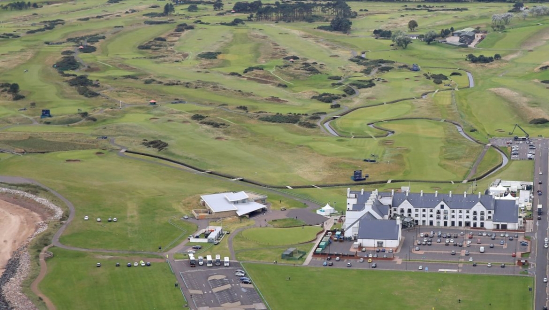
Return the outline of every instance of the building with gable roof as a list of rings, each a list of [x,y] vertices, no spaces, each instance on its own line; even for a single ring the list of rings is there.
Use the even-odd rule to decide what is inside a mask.
[[[416,225],[442,227],[473,227],[490,229],[516,230],[522,228],[522,218],[519,218],[519,211],[517,200],[499,199],[491,195],[475,194],[462,194],[456,195],[451,192],[447,194],[431,193],[412,193],[408,190],[401,192],[380,193],[376,190],[370,192],[360,191],[353,191],[347,189],[347,198],[346,219],[343,228],[346,237],[352,237],[364,246],[393,247],[400,244],[402,220]]]

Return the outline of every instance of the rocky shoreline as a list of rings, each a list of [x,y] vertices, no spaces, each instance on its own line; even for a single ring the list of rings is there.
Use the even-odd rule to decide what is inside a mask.
[[[22,293],[21,287],[22,283],[28,276],[30,269],[30,255],[28,252],[27,246],[34,237],[43,232],[49,227],[47,221],[60,219],[63,213],[62,209],[52,203],[46,199],[21,191],[3,188],[0,188],[0,193],[12,195],[22,198],[30,199],[51,211],[52,214],[47,220],[37,223],[35,232],[20,248],[15,251],[7,263],[4,271],[0,277],[0,310],[32,310],[37,309],[27,296]]]

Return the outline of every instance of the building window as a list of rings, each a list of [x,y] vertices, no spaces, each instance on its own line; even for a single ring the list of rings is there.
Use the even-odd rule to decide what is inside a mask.
[[[433,209],[430,209],[429,212],[432,213],[433,213]]]
[[[461,215],[459,215],[460,220],[463,216]]]
[[[460,215],[462,212],[462,210],[459,210]]]
[[[488,214],[492,214],[492,211],[488,211]]]
[[[454,219],[455,217],[455,215],[452,215],[451,218]]]
[[[427,212],[427,210],[426,209],[422,209],[423,212]]]
[[[452,213],[455,213],[455,210],[452,210]]]
[[[473,215],[477,215],[477,211],[473,211]]]
[[[467,214],[466,219],[469,219],[469,215],[468,216]]]
[[[471,212],[468,210],[466,210],[466,213],[469,214]]]
[[[442,203],[440,206],[440,209],[444,209],[444,205]]]
[[[482,215],[480,218],[481,221],[484,221],[485,219],[484,215],[483,217]]]
[[[493,218],[490,216],[488,216],[488,220],[491,220]]]
[[[396,212],[397,212],[397,208],[393,208],[393,211]]]
[[[433,218],[433,215],[432,214],[428,217]]]

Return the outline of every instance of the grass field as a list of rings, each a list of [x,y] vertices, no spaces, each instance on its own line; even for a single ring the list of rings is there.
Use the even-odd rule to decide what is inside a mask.
[[[449,183],[386,183],[364,189],[387,191],[410,185],[413,191],[484,191],[494,179],[532,180],[533,162],[513,162],[490,178],[477,182],[477,187],[462,183],[484,146],[464,139],[450,123],[425,120],[381,121],[401,117],[427,117],[458,122],[475,138],[486,144],[492,136],[505,136],[518,123],[532,136],[549,136],[549,124],[530,125],[532,118],[549,118],[546,84],[540,82],[549,79],[549,70],[539,69],[547,64],[549,16],[514,18],[502,33],[491,30],[491,15],[508,11],[510,3],[444,3],[445,9],[468,8],[462,11],[406,10],[402,3],[348,2],[357,15],[348,34],[316,29],[330,22],[301,22],[247,21],[247,13],[219,14],[210,5],[200,4],[198,12],[187,12],[187,5],[176,5],[172,16],[151,18],[143,14],[162,12],[163,3],[151,0],[108,3],[104,0],[81,2],[42,3],[42,8],[23,10],[0,10],[0,33],[18,34],[20,38],[0,39],[0,83],[18,83],[25,98],[16,101],[5,91],[0,92],[0,148],[46,153],[15,155],[0,153],[0,174],[33,178],[58,191],[75,205],[76,217],[59,240],[65,244],[83,248],[152,251],[173,248],[197,227],[179,218],[198,206],[201,194],[233,190],[250,190],[266,194],[272,209],[304,207],[302,203],[265,189],[184,171],[177,166],[142,156],[119,157],[107,140],[97,140],[96,136],[108,136],[131,150],[157,154],[204,169],[280,186],[350,182],[351,171],[361,169],[370,175],[369,180],[441,180]],[[528,278],[479,277],[466,275],[414,274],[345,270],[249,265],[252,275],[273,309],[341,308],[484,309],[486,301],[501,309],[529,306],[530,298],[514,288],[530,284]],[[49,273],[41,287],[60,309],[175,309],[185,304],[178,290],[172,291],[173,274],[160,262],[150,269],[110,268],[111,258],[54,249],[56,256],[48,262]],[[238,260],[272,262],[289,246],[309,252],[319,227],[277,228],[302,224],[294,219],[271,222],[272,228],[249,228],[233,237]],[[414,35],[447,28],[477,27],[489,33],[476,49],[458,48],[435,42],[428,44],[416,39],[405,49],[395,49],[390,41],[372,37],[373,29],[405,30],[411,18],[420,24]],[[97,51],[75,55],[86,65],[63,76],[52,66],[68,51],[78,50],[80,44],[66,39],[94,34],[106,36],[94,45]],[[345,187],[285,190],[281,192],[345,210]],[[331,123],[345,137],[334,137],[315,127],[321,115],[341,112],[353,107],[362,107]],[[68,84],[73,75],[87,75],[94,85],[88,88],[102,95],[89,98],[78,93],[84,91]],[[391,60],[389,72],[349,61],[364,51],[368,60]],[[504,59],[488,64],[471,64],[464,59],[467,54],[491,56],[499,52]],[[501,158],[491,149],[480,163],[476,177],[499,163]],[[259,117],[276,114],[299,116],[299,123],[269,123]],[[229,254],[227,237],[217,246],[206,246],[201,253]],[[27,30],[42,28],[43,22],[60,18],[65,22],[49,30],[28,35]],[[345,88],[349,83],[371,80],[377,85],[360,89],[354,95]],[[229,231],[252,225],[253,221],[231,219],[223,223]],[[143,145],[144,140],[162,140],[170,145],[161,152]],[[395,132],[391,137],[349,138],[378,136],[384,132],[367,126],[371,122]],[[118,217],[118,223],[83,221],[85,214],[93,218]],[[312,97],[325,92],[343,97],[323,102]],[[443,74],[451,79],[435,84],[430,74]],[[202,52],[218,52],[217,60],[198,57]],[[236,27],[221,25],[236,18],[246,21]],[[173,31],[182,22],[195,27],[181,32]],[[465,69],[473,75],[476,87],[469,88]],[[41,109],[51,109],[52,118],[40,119]],[[173,23],[152,25],[144,22],[170,19]],[[366,107],[404,98],[412,98],[404,102]],[[405,68],[415,63],[422,67],[419,73]],[[457,295],[465,295],[461,305],[454,304]],[[97,260],[106,263],[101,269],[93,267]],[[291,273],[292,281],[283,282],[285,273]],[[232,10],[233,3],[225,2],[224,10]],[[155,107],[147,105],[152,98],[159,102]],[[373,155],[377,163],[363,162]],[[395,283],[403,283],[403,289],[395,290]],[[342,289],[344,281],[355,283]],[[451,88],[425,96],[421,94]],[[342,105],[332,110],[331,103]]]
[[[369,309],[470,309],[532,309],[532,293],[528,291],[528,287],[534,285],[530,277],[516,277],[461,274],[448,274],[432,272],[401,272],[397,271],[341,269],[310,267],[312,268],[275,265],[248,264],[244,266],[272,309],[354,309],[358,308]],[[337,287],[344,283],[344,287]],[[334,297],[334,290],[338,293]]]
[[[181,308],[186,303],[179,289],[174,287],[174,276],[166,262],[152,262],[152,267],[126,267],[125,263],[148,259],[138,257],[122,258],[103,256],[91,253],[84,253],[53,248],[54,257],[48,260],[48,274],[40,285],[40,289],[46,294],[59,309],[164,309],[174,309]],[[99,269],[95,266],[98,262],[103,265]],[[115,267],[115,262],[120,262],[121,267]]]

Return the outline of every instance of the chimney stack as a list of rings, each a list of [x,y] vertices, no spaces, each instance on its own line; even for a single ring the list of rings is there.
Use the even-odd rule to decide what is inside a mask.
[[[347,191],[347,197],[350,197],[350,188],[348,188]]]
[[[466,197],[466,193],[467,194],[465,190],[464,195],[464,197]]]
[[[481,196],[481,192],[478,192],[478,197],[480,200]]]
[[[449,197],[453,196],[452,195],[452,191],[449,192]]]
[[[391,196],[394,196],[394,189],[392,189],[391,194]]]
[[[409,192],[407,189],[406,194],[407,197],[409,193]]]
[[[423,196],[423,190],[420,191],[420,196]]]
[[[439,196],[438,195],[438,191],[435,191],[435,197]]]
[[[361,189],[361,193],[363,196],[364,192],[364,189]]]

